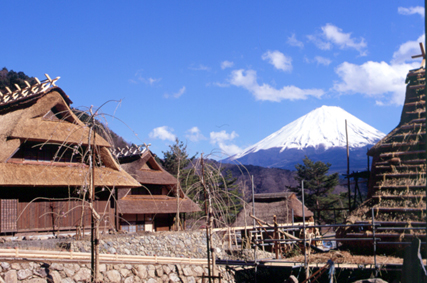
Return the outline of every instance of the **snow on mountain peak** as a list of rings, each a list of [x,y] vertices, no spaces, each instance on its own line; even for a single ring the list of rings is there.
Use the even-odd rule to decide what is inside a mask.
[[[250,153],[273,148],[280,148],[281,152],[286,149],[303,149],[309,147],[317,148],[322,147],[326,149],[333,147],[346,147],[346,139],[345,120],[347,120],[349,143],[349,148],[359,148],[370,144],[374,144],[386,135],[337,106],[326,106],[324,105],[314,110],[294,121],[252,146],[246,149],[242,152],[232,157],[232,159],[238,159]]]

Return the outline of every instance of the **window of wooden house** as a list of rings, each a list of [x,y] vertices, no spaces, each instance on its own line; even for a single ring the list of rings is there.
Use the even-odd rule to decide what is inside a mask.
[[[57,122],[60,121],[66,120],[70,122],[73,122],[73,118],[72,118],[68,109],[63,106],[61,108],[61,105],[57,105],[57,106],[51,108],[43,117],[44,120],[53,121]]]
[[[148,185],[146,186],[137,188],[133,188],[131,191],[131,194],[134,195],[162,195],[162,190],[163,186],[157,185]]]
[[[121,222],[121,230],[129,233],[133,233],[143,231],[145,231],[145,222],[143,221],[129,221],[127,222]]]

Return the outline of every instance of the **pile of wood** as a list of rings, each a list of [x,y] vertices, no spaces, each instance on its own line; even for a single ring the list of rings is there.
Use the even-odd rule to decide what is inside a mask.
[[[381,250],[390,251],[401,249],[415,237],[425,240],[426,196],[425,190],[426,184],[426,160],[425,137],[426,130],[425,125],[426,118],[425,95],[425,66],[408,72],[406,81],[407,85],[405,102],[403,108],[399,125],[384,138],[368,151],[368,155],[373,156],[373,161],[369,184],[368,199],[357,209],[350,214],[347,221],[353,224],[365,224],[373,222],[380,225],[375,230],[371,228],[365,229],[355,226],[349,229],[338,231],[338,238],[346,237],[355,238],[373,238],[373,232],[379,240],[377,244]],[[354,241],[350,245],[348,241],[342,243],[355,248],[372,246],[372,241]]]

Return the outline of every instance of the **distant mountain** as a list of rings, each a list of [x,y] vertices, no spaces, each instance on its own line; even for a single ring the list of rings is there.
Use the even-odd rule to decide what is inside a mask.
[[[385,134],[377,130],[339,107],[333,106],[323,106],[316,109],[294,121],[252,146],[246,149],[242,152],[222,161],[225,162],[232,162],[237,161],[243,164],[248,164],[266,167],[274,167],[291,170],[295,170],[295,165],[301,163],[305,155],[314,161],[322,161],[332,163],[331,172],[336,172],[345,173],[347,164],[346,157],[346,138],[345,121],[347,119],[350,154],[350,166],[351,171],[367,170],[367,149],[380,140]]]

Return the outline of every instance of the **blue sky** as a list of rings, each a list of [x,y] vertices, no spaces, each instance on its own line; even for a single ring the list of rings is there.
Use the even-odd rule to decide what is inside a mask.
[[[61,78],[57,83],[71,98],[74,107],[84,109],[92,105],[97,107],[110,100],[122,101],[109,103],[101,109],[110,127],[128,141],[136,144],[151,143],[150,150],[161,156],[176,137],[186,142],[190,153],[203,153],[217,159],[222,151],[230,155],[257,142],[294,120],[323,105],[338,106],[384,133],[390,132],[399,122],[405,90],[404,79],[409,69],[418,68],[421,62],[410,58],[420,52],[418,41],[424,41],[424,1],[416,0],[394,1],[340,1],[23,1],[5,1],[2,5],[1,46],[1,66],[44,79],[44,73]]]

